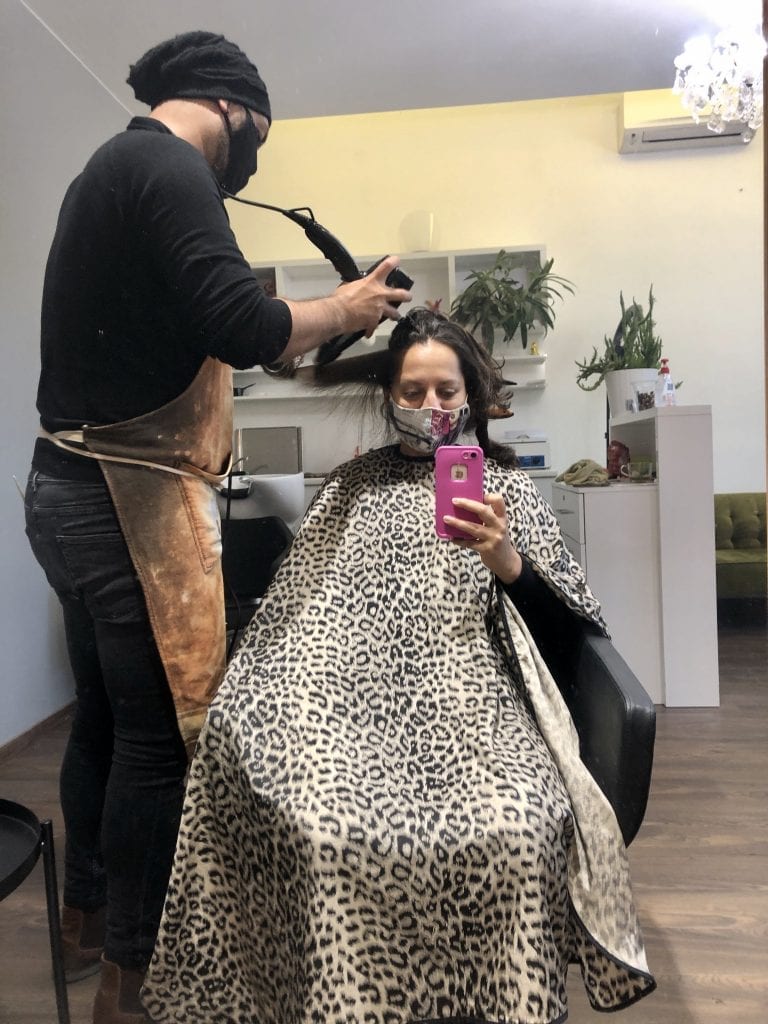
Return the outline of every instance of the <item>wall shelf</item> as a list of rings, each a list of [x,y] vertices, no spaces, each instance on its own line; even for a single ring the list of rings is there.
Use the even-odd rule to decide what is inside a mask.
[[[546,385],[546,367],[547,353],[541,353],[534,355],[527,353],[506,354],[502,355],[497,344],[494,348],[494,354],[502,360],[502,372],[505,377],[510,377],[517,382],[511,387],[514,393],[522,390],[531,391],[542,390]]]
[[[274,390],[249,392],[248,394],[234,397],[235,404],[257,401],[262,402],[279,402],[290,400],[328,401],[330,395],[305,385],[292,386],[281,382],[275,385]],[[333,391],[333,400],[340,400],[358,397],[364,393],[362,389],[338,388]]]
[[[504,365],[508,364],[524,366],[525,364],[534,365],[544,364],[547,359],[547,354],[543,353],[536,355],[530,355],[530,354],[503,356]]]
[[[676,406],[668,406],[646,410],[636,413],[623,413],[610,419],[610,427],[626,427],[636,425],[646,432],[650,438],[654,433],[654,425],[658,422],[679,417],[708,415],[711,407],[703,405],[680,405]]]

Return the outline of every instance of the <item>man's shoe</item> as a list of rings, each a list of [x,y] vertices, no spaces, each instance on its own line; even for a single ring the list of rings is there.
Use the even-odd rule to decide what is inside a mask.
[[[144,1009],[139,997],[139,993],[144,980],[145,972],[122,969],[117,965],[102,958],[100,984],[96,993],[93,1010],[93,1024],[151,1024],[151,1019]]]
[[[61,931],[63,952],[64,972],[67,983],[75,982],[99,972],[105,933],[106,907],[103,906],[92,912],[86,912],[64,905],[61,916]]]

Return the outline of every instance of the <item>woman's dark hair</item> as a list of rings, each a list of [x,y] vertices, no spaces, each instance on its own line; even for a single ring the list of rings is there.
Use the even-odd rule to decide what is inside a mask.
[[[518,465],[513,448],[492,441],[488,435],[489,409],[504,404],[507,388],[498,365],[485,348],[463,327],[443,314],[419,307],[411,310],[398,321],[391,334],[386,351],[334,362],[315,369],[315,382],[322,387],[344,384],[362,385],[371,397],[381,390],[388,394],[401,367],[405,353],[415,344],[424,344],[430,340],[438,341],[453,350],[457,355],[465,384],[470,412],[467,428],[474,429],[479,444],[486,455],[505,465]]]

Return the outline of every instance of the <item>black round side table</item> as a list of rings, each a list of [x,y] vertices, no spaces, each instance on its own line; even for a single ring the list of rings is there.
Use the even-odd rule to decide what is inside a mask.
[[[23,805],[0,798],[0,902],[10,895],[32,871],[42,852],[43,856],[46,896],[53,975],[59,1024],[70,1024],[69,1009],[63,963],[57,883],[52,824],[50,819],[40,821],[32,811]]]

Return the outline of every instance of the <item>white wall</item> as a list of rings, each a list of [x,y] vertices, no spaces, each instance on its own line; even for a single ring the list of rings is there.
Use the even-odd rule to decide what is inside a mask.
[[[2,267],[0,292],[3,398],[0,420],[0,563],[3,572],[0,593],[0,647],[3,656],[0,677],[0,746],[67,704],[74,695],[64,647],[59,606],[30,551],[24,532],[23,507],[12,476],[24,487],[38,422],[35,400],[39,363],[39,313],[44,265],[64,190],[97,144],[125,125],[128,115],[16,0],[0,0],[0,183],[0,229],[2,233]]]

